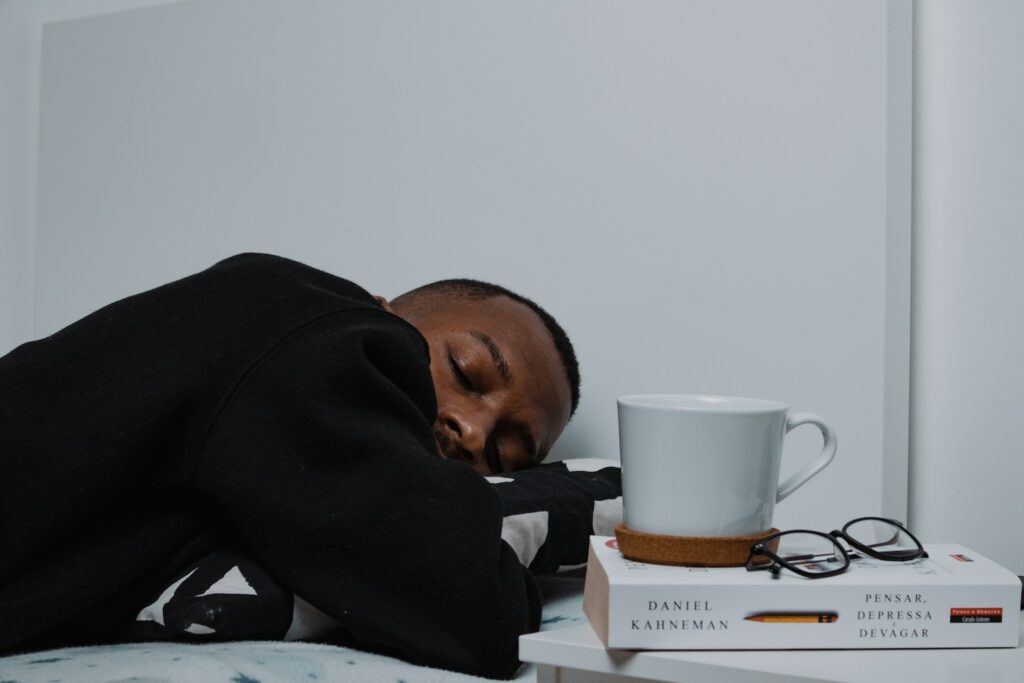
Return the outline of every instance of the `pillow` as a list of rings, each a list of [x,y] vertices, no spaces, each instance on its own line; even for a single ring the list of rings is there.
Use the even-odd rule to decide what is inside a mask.
[[[151,603],[144,607],[122,635],[128,641],[178,640],[195,641],[259,639],[272,640],[314,640],[327,634],[337,626],[333,619],[300,598],[289,593],[237,548],[223,548],[206,555],[179,574]],[[510,545],[523,565],[536,574],[573,571],[585,567],[590,535],[611,535],[622,518],[621,476],[617,461],[594,459],[574,459],[488,478],[501,498],[504,517],[501,538]]]
[[[268,639],[281,640],[293,623],[296,600],[245,554],[233,548],[222,548],[207,554],[187,568],[161,592],[155,600],[140,611],[135,622],[121,635],[128,641],[180,640],[189,641]]]
[[[617,461],[594,459],[575,459],[540,466],[526,470],[487,478],[501,497],[504,511],[502,538],[513,548],[522,564],[536,574],[570,571],[583,568],[586,564],[590,535],[614,535],[614,527],[622,521],[621,471]]]

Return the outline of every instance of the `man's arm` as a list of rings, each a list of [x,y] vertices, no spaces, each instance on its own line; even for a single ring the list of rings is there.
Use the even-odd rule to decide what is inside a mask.
[[[433,394],[422,338],[408,325],[382,311],[360,310],[327,315],[295,331],[246,374],[219,415],[197,457],[196,486],[223,511],[227,528],[275,579],[337,620],[343,633],[358,645],[404,656],[411,661],[493,677],[510,677],[518,667],[517,636],[537,628],[540,608],[536,585],[501,538],[502,504],[488,483],[467,466],[437,458],[431,429]]]

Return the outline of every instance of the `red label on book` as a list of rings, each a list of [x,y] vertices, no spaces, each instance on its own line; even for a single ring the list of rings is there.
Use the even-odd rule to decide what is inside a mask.
[[[950,623],[1002,623],[1003,608],[950,608]]]

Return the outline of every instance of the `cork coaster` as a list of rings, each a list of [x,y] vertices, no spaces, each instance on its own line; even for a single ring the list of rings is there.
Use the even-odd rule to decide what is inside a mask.
[[[702,567],[732,567],[746,565],[751,545],[779,531],[775,529],[747,536],[721,537],[688,537],[657,534],[635,531],[620,523],[615,529],[618,547],[623,556],[631,560],[656,564]],[[769,549],[776,551],[778,544],[778,538],[769,543]]]

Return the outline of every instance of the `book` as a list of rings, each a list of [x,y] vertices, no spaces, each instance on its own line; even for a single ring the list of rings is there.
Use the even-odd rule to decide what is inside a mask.
[[[623,559],[613,537],[591,537],[584,594],[584,611],[605,647],[629,649],[835,649],[1015,647],[1018,643],[1021,582],[1016,575],[973,550],[952,543],[926,546],[929,557],[902,564],[859,557],[844,574],[811,580],[784,570],[775,579],[769,571],[747,571],[745,567],[713,568],[662,566]]]

